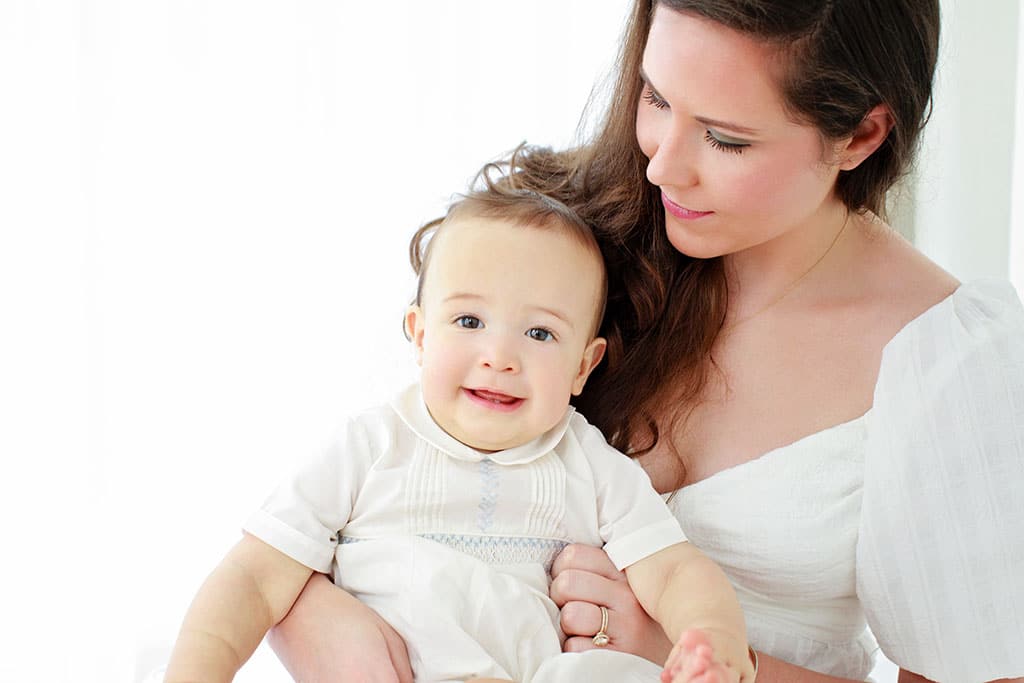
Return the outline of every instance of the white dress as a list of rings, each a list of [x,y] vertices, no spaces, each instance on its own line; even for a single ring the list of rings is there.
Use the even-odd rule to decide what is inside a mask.
[[[904,668],[943,683],[969,683],[1024,675],[1024,311],[1013,288],[1005,282],[969,283],[907,325],[885,347],[871,409],[861,417],[811,435],[680,490],[670,503],[688,538],[720,564],[732,580],[745,611],[749,638],[755,649],[809,669],[863,681],[870,673],[875,645],[869,626],[887,657]]]
[[[509,678],[518,681],[626,681],[647,668],[639,657],[608,651],[582,656],[562,655],[557,608],[548,596],[550,564],[568,542],[603,546],[620,570],[685,538],[679,525],[638,464],[610,447],[598,431],[570,408],[558,426],[528,444],[488,455],[464,445],[445,433],[430,417],[415,385],[391,403],[348,420],[320,455],[300,467],[245,524],[245,530],[318,572],[333,572],[335,582],[379,612],[405,639],[417,681],[463,680],[471,676]]]

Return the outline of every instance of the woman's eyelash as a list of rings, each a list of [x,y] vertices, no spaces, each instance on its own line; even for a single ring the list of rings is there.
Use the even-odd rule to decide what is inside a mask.
[[[745,147],[749,146],[748,144],[728,143],[717,138],[709,131],[705,131],[705,140],[715,149],[736,154],[741,154]]]
[[[658,95],[649,87],[646,87],[642,97],[650,105],[658,109],[664,109],[668,107],[668,103]]]
[[[736,154],[741,154],[744,148],[750,145],[743,143],[732,143],[723,141],[715,137],[710,130],[705,131],[705,139],[714,149]],[[642,98],[648,104],[658,109],[664,109],[668,107],[668,103],[650,88],[650,86],[645,86]]]

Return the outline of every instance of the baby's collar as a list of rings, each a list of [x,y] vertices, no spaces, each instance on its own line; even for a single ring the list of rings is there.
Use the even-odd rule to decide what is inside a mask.
[[[489,460],[502,465],[516,465],[531,462],[551,452],[564,436],[575,409],[569,405],[563,418],[551,429],[528,443],[513,448],[489,453],[477,450],[460,442],[442,429],[430,415],[423,400],[420,385],[416,383],[407,388],[391,401],[391,405],[398,415],[413,432],[439,450],[458,460],[473,462]]]

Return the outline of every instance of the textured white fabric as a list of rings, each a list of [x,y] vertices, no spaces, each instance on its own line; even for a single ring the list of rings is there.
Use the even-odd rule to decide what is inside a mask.
[[[756,649],[819,672],[862,680],[870,673],[875,645],[864,624],[869,623],[887,657],[902,667],[943,683],[968,683],[1024,675],[1024,415],[1024,312],[1013,288],[1004,282],[969,283],[910,323],[891,340],[884,352],[872,408],[862,417],[809,436],[679,491],[670,504],[691,541],[719,563],[732,579],[746,615],[750,641]]]
[[[543,661],[560,653],[557,609],[547,595],[551,560],[567,542],[603,546],[620,569],[686,538],[640,466],[609,446],[599,432],[571,409],[557,427],[525,446],[485,455],[450,437],[431,420],[415,385],[391,403],[348,420],[320,455],[298,469],[245,524],[245,530],[318,572],[333,572],[337,583],[378,610],[405,637],[418,680],[454,680],[477,675],[529,680]],[[570,659],[563,668],[592,660]]]

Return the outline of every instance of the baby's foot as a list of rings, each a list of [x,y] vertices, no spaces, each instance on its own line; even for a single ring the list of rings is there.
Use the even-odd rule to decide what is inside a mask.
[[[683,633],[671,652],[667,660],[661,676],[662,683],[739,683],[739,673],[714,660],[714,653],[709,640],[703,632],[696,630],[688,630]]]

